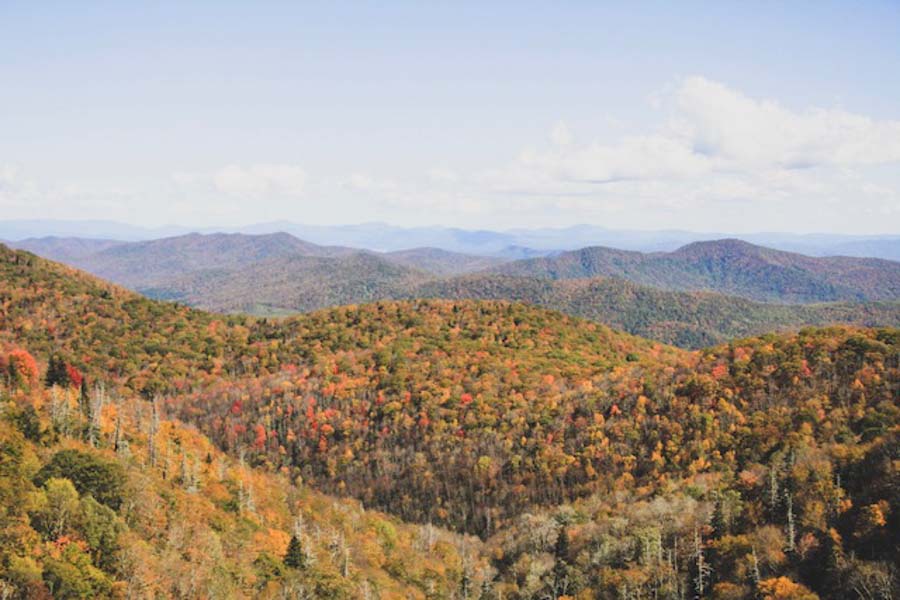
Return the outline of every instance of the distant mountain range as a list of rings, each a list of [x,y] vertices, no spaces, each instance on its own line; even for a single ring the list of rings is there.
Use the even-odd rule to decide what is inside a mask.
[[[237,227],[192,228],[176,226],[156,228],[144,228],[112,221],[8,220],[0,222],[0,239],[18,241],[29,238],[68,237],[137,241],[184,235],[193,232],[263,234],[285,232],[312,243],[323,245],[335,245],[387,252],[423,247],[432,247],[453,252],[518,259],[595,246],[601,246],[646,252],[671,251],[690,243],[728,238],[737,238],[757,245],[814,256],[844,256],[871,257],[900,260],[900,233],[893,235],[859,235],[760,233],[740,235],[725,233],[703,233],[674,230],[658,231],[616,230],[590,225],[581,225],[563,228],[514,229],[503,231],[476,230],[442,227],[399,227],[381,223],[334,226],[303,225],[287,221],[280,221]]]
[[[637,283],[670,290],[714,291],[766,302],[804,303],[838,301],[890,300],[900,298],[900,262],[870,258],[834,257],[812,257],[762,247],[734,239],[705,242],[695,242],[671,252],[644,253],[601,247],[590,247],[553,256],[517,261],[496,267],[492,270],[500,274],[555,279],[578,279],[598,277],[617,277]]]
[[[154,298],[176,301],[220,312],[245,312],[266,316],[305,312],[329,306],[421,297],[457,299],[506,299],[547,307],[608,324],[636,334],[685,347],[700,347],[732,338],[778,329],[833,323],[868,325],[900,325],[900,263],[874,259],[816,258],[777,251],[733,240],[695,243],[670,253],[642,253],[604,248],[588,248],[547,257],[517,260],[461,254],[433,248],[380,253],[341,246],[320,246],[284,233],[257,235],[233,234],[194,234],[141,242],[49,238],[20,241],[15,246],[80,268]]]

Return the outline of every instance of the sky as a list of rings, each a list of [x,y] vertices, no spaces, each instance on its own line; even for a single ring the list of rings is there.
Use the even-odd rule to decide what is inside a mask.
[[[22,2],[0,1],[0,219],[113,219],[138,225],[235,226],[281,219],[310,224],[343,224],[379,221],[400,225],[439,225],[496,229],[594,224],[614,228],[734,232],[777,231],[871,234],[900,232],[900,2],[499,2]]]

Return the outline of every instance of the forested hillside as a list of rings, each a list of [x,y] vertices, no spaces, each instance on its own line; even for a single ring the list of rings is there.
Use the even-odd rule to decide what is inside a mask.
[[[226,456],[194,428],[167,417],[165,404],[110,391],[96,381],[84,393],[69,380],[46,387],[42,371],[23,348],[3,345],[0,355],[4,376],[0,385],[0,595],[5,598],[250,598],[401,598],[452,597],[464,576],[479,586],[488,571],[487,560],[479,556],[480,541],[438,529],[405,524],[392,517],[363,508],[359,502],[326,497],[288,474],[250,468],[238,455]]]
[[[900,556],[900,332],[897,329],[809,328],[792,334],[758,336],[690,353],[545,309],[496,301],[409,300],[342,307],[277,321],[221,316],[154,302],[24,252],[0,254],[0,338],[4,373],[3,475],[24,492],[4,500],[1,579],[17,595],[65,580],[101,580],[67,597],[111,596],[127,579],[119,566],[105,566],[101,538],[92,533],[87,497],[115,512],[127,527],[112,536],[123,550],[143,549],[161,562],[160,577],[171,596],[199,596],[178,574],[190,572],[191,552],[167,554],[179,519],[141,526],[130,518],[133,501],[73,480],[69,490],[61,450],[76,449],[126,469],[127,477],[143,477],[149,504],[214,530],[199,551],[229,575],[216,571],[204,581],[228,583],[221,597],[254,595],[264,570],[276,594],[286,585],[332,586],[310,597],[365,597],[499,598],[887,598],[898,594],[897,557]],[[287,546],[297,505],[283,499],[308,494],[300,504],[304,522],[318,520],[329,534],[306,541],[317,566],[295,561]],[[425,528],[391,524],[387,517],[363,515],[356,504],[337,510],[321,491],[358,500]],[[234,507],[243,476],[254,482],[256,510],[268,514],[255,520]],[[121,400],[124,430],[133,459],[114,452],[120,402],[96,400],[102,383],[109,397]],[[42,493],[48,506],[69,505],[73,525],[58,526],[42,512]],[[175,423],[149,445],[154,412]],[[271,528],[267,538],[281,540],[262,549],[242,541]],[[477,535],[481,541],[434,533],[434,526]],[[219,483],[231,491],[217,508]],[[342,531],[349,553],[331,538]],[[272,514],[260,509],[262,487]],[[149,466],[149,446],[156,447],[155,468]],[[414,540],[446,539],[446,547]]]
[[[424,247],[386,253],[385,257],[393,263],[403,265],[440,276],[450,276],[479,271],[508,262],[511,259],[492,256],[479,256],[450,252],[437,248]],[[507,249],[507,252],[515,252],[515,249]]]
[[[865,326],[900,326],[900,302],[834,303],[795,305],[763,303],[710,292],[675,292],[636,284],[622,279],[606,278],[556,280],[491,274],[474,274],[454,278],[427,282],[416,289],[415,296],[454,299],[503,299],[527,303],[554,309],[575,316],[590,319],[633,334],[690,349],[700,348],[739,337],[812,325],[845,324]]]
[[[99,241],[100,252],[85,255],[89,240],[33,240],[25,246],[48,255],[70,253],[70,262],[157,299],[176,301],[207,310],[263,316],[281,316],[336,306],[376,301],[422,298],[511,300],[551,308],[663,342],[694,349],[748,335],[804,326],[840,323],[863,326],[900,326],[900,278],[896,263],[858,259],[815,259],[738,243],[721,242],[688,246],[674,253],[655,255],[591,248],[550,258],[517,261],[498,266],[499,259],[465,255],[427,248],[382,254],[309,244],[286,234],[255,235],[190,235],[107,247]],[[796,292],[808,284],[815,290],[833,289],[819,279],[830,276],[832,267],[857,289],[875,289],[867,296],[893,298],[884,302],[849,302],[818,304],[777,304],[708,292],[685,292],[659,288],[722,289],[754,296],[761,286],[776,286],[780,295],[787,279]],[[633,283],[630,278],[660,287]]]
[[[295,256],[258,262],[237,270],[210,270],[167,281],[162,288],[139,288],[138,291],[152,298],[176,300],[207,309],[225,312],[244,312],[263,316],[306,312],[331,306],[405,297],[421,283],[431,278],[427,273],[390,262],[379,256],[365,253],[355,253],[344,257],[327,257]]]
[[[80,253],[73,257],[72,264],[111,281],[134,288],[149,287],[191,273],[239,269],[261,261],[298,256],[336,257],[354,253],[352,249],[311,244],[289,235],[276,233],[262,236],[248,236],[236,234],[194,234],[148,241],[117,244],[102,248],[92,253]],[[71,251],[75,240],[68,240],[66,244],[52,239],[26,241],[24,249],[55,252]]]
[[[900,263],[881,259],[841,257],[813,257],[775,250],[732,239],[693,243],[668,253],[639,253],[600,247],[590,247],[553,256],[519,261],[494,268],[497,273],[555,279],[578,279],[602,276],[618,277],[642,284],[670,290],[697,290],[712,291],[767,302],[802,303],[839,301],[894,300],[900,298]]]

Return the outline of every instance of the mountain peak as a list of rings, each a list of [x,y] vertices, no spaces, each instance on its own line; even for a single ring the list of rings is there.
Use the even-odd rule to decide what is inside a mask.
[[[689,243],[679,248],[670,254],[687,256],[708,255],[735,254],[733,255],[772,253],[780,253],[780,251],[774,250],[760,246],[735,238],[723,238],[723,239],[700,241]]]

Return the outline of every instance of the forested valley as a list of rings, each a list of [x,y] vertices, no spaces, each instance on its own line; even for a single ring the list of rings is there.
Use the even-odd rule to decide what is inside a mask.
[[[892,598],[900,585],[900,330],[887,328],[823,327],[735,340],[696,351],[687,351],[542,308],[500,300],[410,300],[345,306],[279,320],[219,315],[148,299],[29,253],[0,248],[0,594],[10,597],[504,598]]]

